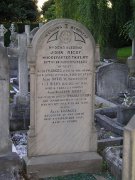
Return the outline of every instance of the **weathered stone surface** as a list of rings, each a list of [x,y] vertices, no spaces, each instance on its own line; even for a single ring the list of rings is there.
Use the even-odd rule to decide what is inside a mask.
[[[39,27],[35,27],[30,33],[30,40],[32,41],[33,38],[36,33],[39,29]]]
[[[9,73],[11,78],[14,77],[18,77],[18,57],[9,57]]]
[[[30,25],[25,25],[25,31],[27,38],[27,46],[31,45],[30,44]]]
[[[16,153],[7,153],[9,154],[1,155],[0,158],[0,180],[6,180],[15,179],[19,179],[17,180],[21,179],[20,175],[20,171],[23,171],[22,167],[22,163],[19,157]]]
[[[128,84],[128,86],[130,90],[131,94],[135,95],[135,77],[129,77]]]
[[[111,107],[109,108],[113,107],[116,107],[117,105],[105,99],[98,96],[95,96],[95,100],[96,104],[102,104],[104,108],[105,107]]]
[[[29,104],[19,104],[20,103],[12,104],[14,103],[10,104],[10,130],[15,131],[25,129],[29,129],[30,121],[30,108]],[[26,103],[26,101],[24,102]]]
[[[58,155],[60,155],[64,158],[66,154],[74,155],[77,153],[96,152],[97,148],[97,137],[94,125],[94,76],[95,46],[93,38],[88,30],[80,24],[74,21],[62,19],[64,20],[54,20],[41,27],[33,38],[32,45],[28,52],[28,58],[30,69],[31,99],[31,115],[29,136],[28,143],[28,170],[30,165],[33,161],[33,155],[37,160],[37,164],[40,155],[46,159],[48,155],[54,162]],[[64,171],[72,173],[70,165]],[[82,161],[79,156],[75,157],[74,161]],[[97,159],[101,162],[101,158],[96,154]],[[71,165],[72,161],[72,158],[67,159]],[[58,161],[59,167],[59,174],[60,172],[61,166]],[[91,158],[89,158],[89,163],[93,162]],[[81,165],[85,168],[85,163]],[[52,171],[56,171],[54,167]],[[45,160],[40,163],[45,163]]]
[[[113,147],[109,147],[104,150],[103,155],[103,156],[106,161],[108,166],[109,166],[109,169],[112,175],[114,175],[116,180],[123,180],[122,175],[122,156],[121,158],[122,154],[122,146],[117,146]],[[127,180],[129,179],[124,179]]]
[[[105,149],[106,147],[115,146],[119,146],[123,144],[123,137],[114,137],[111,139],[112,138],[102,139],[98,140],[98,149],[101,151]]]
[[[125,107],[127,106],[118,106],[117,109],[117,118],[118,122],[124,125],[127,125],[128,123],[135,113],[135,106]]]
[[[108,130],[113,132],[119,135],[123,135],[123,129],[122,125],[118,124],[117,121],[106,116],[107,115],[96,114],[96,120],[100,125],[104,127]]]
[[[96,67],[100,66],[101,65],[100,58],[100,47],[98,43],[96,46],[95,62]]]
[[[125,125],[124,134],[124,138],[123,155],[123,163],[122,176],[122,180],[128,180],[126,179],[134,180],[135,178],[135,114],[131,119],[127,125],[126,127]]]
[[[112,63],[105,65],[98,68],[97,73],[97,85],[96,83],[97,92],[96,92],[98,96],[100,96],[106,99],[110,99],[118,97],[118,94],[121,92],[126,92],[128,87],[128,69],[126,65],[115,63]]]
[[[0,154],[6,153],[11,151],[11,148],[9,138],[9,74],[8,61],[6,48],[0,46]]]
[[[35,174],[40,178],[56,176],[61,175],[73,174],[81,172],[86,173],[90,172],[93,173],[99,172],[100,169],[101,171],[101,160],[99,155],[96,154],[98,153],[92,152],[86,152],[82,153],[76,153],[57,155],[39,156],[38,158],[36,157],[32,157],[30,161],[28,159],[28,169],[27,169],[30,174],[35,176]],[[100,158],[100,162],[99,160]]]
[[[28,71],[27,56],[27,38],[26,34],[19,34],[18,37],[19,54],[18,64],[19,72],[19,95],[23,97],[24,97],[28,95]]]

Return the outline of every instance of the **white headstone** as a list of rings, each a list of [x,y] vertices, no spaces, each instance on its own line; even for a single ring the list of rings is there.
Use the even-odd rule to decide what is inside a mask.
[[[39,172],[39,177],[43,173],[45,176],[57,174],[61,174],[67,171],[71,172],[70,165],[77,161],[78,165],[72,168],[72,173],[76,171],[78,172],[83,171],[85,166],[87,171],[97,169],[100,167],[101,158],[96,154],[97,146],[97,138],[94,123],[94,78],[95,44],[90,32],[80,24],[71,20],[55,20],[41,27],[34,37],[32,43],[32,47],[29,51],[30,79],[31,89],[31,113],[30,128],[28,144],[28,171],[34,171],[35,167],[41,171],[41,164],[48,167],[49,165],[56,166],[54,171],[49,169],[45,172]],[[62,162],[68,164],[68,166],[57,169],[57,168]],[[96,162],[92,168],[92,162]],[[37,162],[37,166],[33,166]]]
[[[25,25],[25,32],[27,36],[27,46],[31,45],[30,44],[30,25]]]
[[[18,37],[18,46],[19,50],[18,55],[19,55],[18,59],[19,75],[19,95],[23,97],[24,95],[24,97],[28,95],[28,71],[27,56],[27,39],[26,34],[19,34]]]

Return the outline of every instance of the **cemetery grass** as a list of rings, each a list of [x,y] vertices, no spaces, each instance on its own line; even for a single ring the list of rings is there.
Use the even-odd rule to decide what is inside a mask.
[[[131,56],[132,52],[132,48],[130,47],[122,47],[124,48],[119,48],[117,52],[117,58],[120,64],[121,63],[126,63],[127,58],[130,56]]]
[[[97,180],[96,176],[101,177],[102,177],[107,180],[116,180],[115,177],[111,176],[109,172],[105,172],[103,173],[92,174],[86,173],[82,173],[71,175],[62,176],[56,177],[50,177],[42,179],[40,180]]]

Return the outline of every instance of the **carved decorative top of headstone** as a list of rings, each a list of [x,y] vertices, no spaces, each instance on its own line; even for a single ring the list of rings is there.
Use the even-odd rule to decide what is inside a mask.
[[[11,40],[10,45],[10,47],[14,47],[17,46],[16,37],[17,33],[15,31],[15,25],[12,23],[9,29],[11,33],[10,40]]]
[[[4,35],[7,31],[7,30],[2,23],[0,26],[0,36],[4,36]]]

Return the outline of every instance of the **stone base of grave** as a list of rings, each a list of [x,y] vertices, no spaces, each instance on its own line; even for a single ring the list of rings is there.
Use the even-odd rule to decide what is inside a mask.
[[[95,173],[101,171],[101,167],[102,159],[96,152],[84,152],[82,153],[63,154],[61,155],[52,155],[44,156],[32,157],[28,159],[26,159],[27,169],[27,174],[33,178],[43,178],[51,176],[51,177],[56,176],[61,176],[70,174],[81,173]]]

